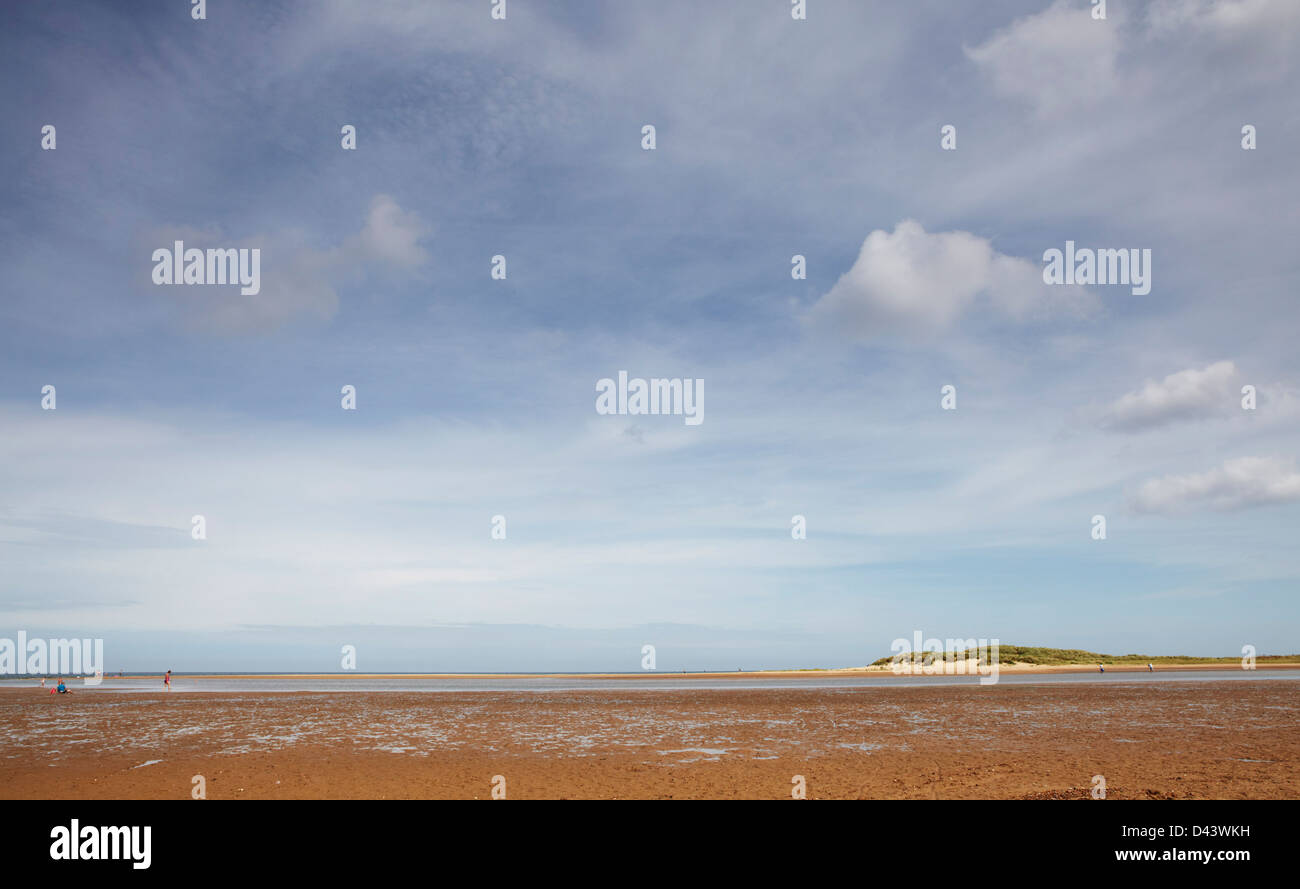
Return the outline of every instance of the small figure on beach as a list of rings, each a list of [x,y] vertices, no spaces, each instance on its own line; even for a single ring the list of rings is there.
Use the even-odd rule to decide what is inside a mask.
[[[1099,671],[1100,673],[1104,673],[1104,665],[1099,664]]]
[[[1148,663],[1148,670],[1149,672],[1153,672],[1153,665],[1150,663]]]
[[[166,691],[171,692],[171,672],[170,668],[166,673],[164,677],[164,683]]]
[[[40,687],[41,689],[45,689],[46,685],[46,681],[44,677],[42,677],[40,681]]]
[[[67,694],[71,693],[71,690],[67,688],[63,680],[60,676],[55,690],[56,690],[58,694]]]

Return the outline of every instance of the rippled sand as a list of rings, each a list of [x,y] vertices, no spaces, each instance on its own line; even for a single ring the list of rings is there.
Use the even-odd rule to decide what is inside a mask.
[[[196,694],[81,693],[57,698],[29,688],[0,690],[0,795],[9,798],[188,798],[194,775],[204,775],[208,798],[322,797],[489,798],[493,776],[504,775],[508,798],[568,797],[789,798],[794,775],[805,776],[808,798],[958,797],[1089,798],[1094,775],[1104,775],[1109,798],[1300,797],[1300,682],[1260,680],[1248,683],[1219,682],[919,688],[663,690],[535,692]]]

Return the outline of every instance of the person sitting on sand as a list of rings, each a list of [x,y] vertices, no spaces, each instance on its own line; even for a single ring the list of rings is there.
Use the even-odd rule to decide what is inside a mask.
[[[61,677],[58,679],[58,683],[56,687],[57,693],[62,694],[66,694],[71,693],[71,690],[66,687],[62,678]]]
[[[1104,673],[1104,665],[1099,664],[1099,671],[1100,673]]]

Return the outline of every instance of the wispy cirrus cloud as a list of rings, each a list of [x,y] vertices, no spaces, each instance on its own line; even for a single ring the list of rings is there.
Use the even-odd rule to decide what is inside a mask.
[[[1124,8],[1112,3],[1105,20],[1093,18],[1091,4],[1057,0],[1042,11],[1016,19],[978,45],[964,47],[964,53],[1002,97],[1026,102],[1041,118],[1067,115],[1122,97],[1131,99],[1155,85],[1157,69],[1169,61],[1151,48],[1161,40],[1176,40],[1183,46],[1198,45],[1201,52],[1265,55],[1276,65],[1287,65],[1300,31],[1300,6],[1290,0],[1154,0],[1145,11],[1144,20],[1129,26]]]
[[[1064,0],[1058,0],[1045,10],[1016,20],[979,45],[965,48],[965,54],[990,79],[995,90],[1004,96],[1027,101],[1043,116],[1076,111],[1081,107],[1095,104],[1113,91],[1119,81],[1116,62],[1120,48],[1119,21],[1092,19],[1087,8],[1074,7]]]
[[[1300,6],[1290,0],[1154,0],[1148,11],[1148,21],[1153,31],[1163,31],[1187,28],[1197,31],[1229,35],[1245,34],[1258,35],[1268,32],[1289,31],[1293,33],[1300,28]]]

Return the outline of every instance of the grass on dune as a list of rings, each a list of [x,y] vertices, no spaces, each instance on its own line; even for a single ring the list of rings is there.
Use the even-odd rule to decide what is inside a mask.
[[[998,646],[998,659],[1001,664],[1021,663],[1046,666],[1054,665],[1147,663],[1171,665],[1184,664],[1239,664],[1242,657],[1203,657],[1179,655],[1156,656],[1137,654],[1113,655],[1082,650],[1010,645]],[[910,652],[898,656],[901,663],[914,662],[924,664],[932,663],[937,659],[952,661],[966,658],[966,651],[940,652]],[[1255,657],[1257,662],[1300,662],[1300,655],[1263,655]],[[895,656],[887,656],[874,661],[872,666],[891,664]],[[970,656],[982,655],[981,662],[987,662],[987,653],[971,649]]]

